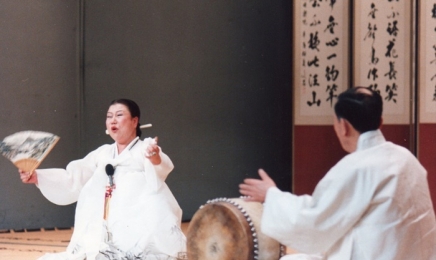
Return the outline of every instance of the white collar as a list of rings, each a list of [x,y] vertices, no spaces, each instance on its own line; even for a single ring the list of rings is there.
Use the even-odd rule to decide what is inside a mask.
[[[380,129],[376,129],[378,130],[368,131],[364,133],[363,133],[359,136],[356,151],[359,151],[373,147],[382,143],[386,142],[386,141]]]

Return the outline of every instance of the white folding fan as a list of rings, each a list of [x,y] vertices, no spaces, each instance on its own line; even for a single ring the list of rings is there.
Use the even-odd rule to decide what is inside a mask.
[[[19,169],[32,173],[41,163],[55,145],[59,139],[59,137],[50,133],[38,131],[21,131],[8,136],[0,143],[0,153],[8,159]]]

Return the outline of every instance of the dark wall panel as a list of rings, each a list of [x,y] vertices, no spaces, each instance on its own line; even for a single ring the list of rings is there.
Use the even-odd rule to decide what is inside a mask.
[[[434,209],[436,209],[436,124],[419,124],[419,134],[418,157],[421,162],[426,169],[428,173],[428,178]]]
[[[0,138],[24,130],[36,130],[52,132],[60,136],[60,141],[40,167],[65,167],[68,162],[79,155],[78,136],[78,69],[77,49],[79,10],[78,1],[70,0],[55,1],[37,0],[22,0],[18,1],[0,0],[0,85],[1,89],[0,100],[0,115],[1,121]],[[68,227],[73,226],[74,206],[59,207],[48,202],[34,185],[25,185],[21,183],[17,169],[6,158],[0,157],[0,229],[13,229],[51,227]]]
[[[282,189],[290,190],[291,176],[291,23],[291,2],[286,0],[280,1],[207,1],[200,0],[181,1],[123,1],[107,0],[103,1],[86,1],[85,10],[85,127],[85,152],[89,152],[102,144],[112,142],[105,134],[105,116],[110,100],[121,97],[133,98],[140,105],[143,115],[140,123],[153,123],[153,128],[143,131],[143,136],[159,136],[162,148],[173,160],[175,167],[167,182],[184,211],[184,219],[190,219],[200,205],[212,198],[239,196],[238,185],[245,177],[256,176],[259,166],[271,173]]]
[[[308,194],[312,194],[317,184],[324,176],[328,171],[332,167],[343,157],[347,154],[342,148],[336,136],[333,126],[294,126],[294,159],[293,192],[298,195]]]
[[[411,140],[411,126],[407,125],[382,125],[381,129],[387,141],[390,141],[394,143],[404,147],[410,150],[411,145],[413,142],[413,140]]]

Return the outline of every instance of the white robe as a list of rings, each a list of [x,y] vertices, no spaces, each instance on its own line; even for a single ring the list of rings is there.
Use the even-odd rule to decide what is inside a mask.
[[[122,253],[124,257],[139,259],[175,259],[179,252],[186,252],[186,239],[181,230],[181,223],[182,211],[165,182],[166,178],[174,167],[168,156],[161,151],[162,163],[156,166],[144,157],[146,148],[154,139],[148,138],[143,141],[134,139],[122,153],[118,155],[116,144],[104,145],[88,154],[85,158],[69,163],[66,169],[37,169],[38,179],[38,186],[44,196],[53,203],[61,205],[71,204],[77,201],[74,230],[71,240],[66,252],[59,254],[47,254],[40,259],[97,259],[100,252]],[[113,177],[116,187],[112,193],[107,221],[103,220],[105,196],[105,190],[109,180],[105,170],[107,163],[116,167]],[[109,259],[118,259],[122,257],[114,257]]]
[[[430,197],[426,171],[412,154],[405,148],[386,142],[381,132],[377,130],[364,133],[359,138],[356,151],[346,156],[335,165],[318,184],[312,196],[297,196],[290,193],[282,192],[276,188],[270,188],[267,193],[261,224],[261,231],[299,252],[308,254],[323,253],[324,259],[347,260],[381,260],[410,259],[423,260],[436,259],[436,228],[435,215]],[[286,259],[292,259],[289,255]]]

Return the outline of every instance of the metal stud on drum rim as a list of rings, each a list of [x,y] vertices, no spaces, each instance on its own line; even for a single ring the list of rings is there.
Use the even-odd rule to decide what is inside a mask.
[[[224,260],[237,258],[241,260],[260,259],[278,259],[285,254],[285,247],[281,245],[276,241],[263,234],[259,237],[256,227],[260,228],[260,217],[262,209],[262,204],[255,202],[247,202],[242,199],[216,198],[218,199],[208,200],[205,205],[200,206],[200,208],[193,217],[188,228],[187,237],[188,242],[187,251],[189,260],[213,260],[217,259]],[[227,243],[225,242],[232,241],[236,246]],[[233,240],[234,236],[238,237],[238,240]],[[229,255],[223,251],[231,251]],[[253,222],[253,215],[256,222]],[[243,235],[239,234],[242,230]]]

